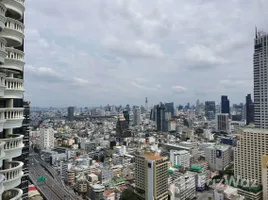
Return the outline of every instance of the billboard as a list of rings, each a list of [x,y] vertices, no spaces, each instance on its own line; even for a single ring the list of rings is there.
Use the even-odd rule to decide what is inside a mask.
[[[220,150],[216,150],[216,158],[221,158],[222,156],[222,151]]]

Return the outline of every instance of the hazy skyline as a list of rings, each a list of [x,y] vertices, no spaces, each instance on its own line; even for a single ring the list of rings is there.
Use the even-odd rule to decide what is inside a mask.
[[[126,0],[81,0],[77,1],[65,0],[50,0],[44,1],[28,0],[25,2],[27,9],[25,20],[26,32],[25,47],[25,99],[31,101],[33,106],[59,106],[78,105],[87,106],[112,104],[121,105],[129,104],[142,105],[147,97],[150,105],[155,104],[161,101],[168,102],[173,101],[177,104],[194,103],[198,98],[200,101],[213,100],[220,103],[220,94],[228,95],[231,103],[244,102],[246,94],[253,92],[253,50],[254,26],[265,29],[268,25],[268,12],[268,2],[264,0],[229,0],[225,1],[199,0],[190,1],[186,0]]]

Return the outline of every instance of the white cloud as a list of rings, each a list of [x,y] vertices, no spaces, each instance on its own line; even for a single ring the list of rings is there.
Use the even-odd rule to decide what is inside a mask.
[[[179,85],[177,86],[173,86],[171,87],[174,92],[178,93],[182,93],[186,91],[187,89],[184,87]]]
[[[66,0],[63,5],[62,0],[48,0],[44,1],[26,0],[25,61],[29,66],[25,67],[25,83],[26,93],[32,94],[31,99],[33,105],[58,106],[64,102],[68,105],[78,104],[76,105],[123,104],[142,104],[146,95],[152,104],[172,99],[175,103],[194,102],[199,98],[201,100],[220,99],[221,92],[229,95],[233,104],[244,100],[245,94],[252,92],[252,69],[254,29],[255,24],[260,28],[267,27],[267,1],[263,0],[253,1],[247,0],[209,1],[169,0],[132,0],[124,1],[94,0],[90,1],[86,0],[72,1]],[[185,92],[178,98],[173,96],[175,92]],[[184,86],[176,86],[177,81]],[[230,73],[233,77],[223,76]],[[37,87],[42,84],[42,91]],[[232,85],[238,87],[239,91],[235,89]],[[110,95],[114,98],[106,98]]]

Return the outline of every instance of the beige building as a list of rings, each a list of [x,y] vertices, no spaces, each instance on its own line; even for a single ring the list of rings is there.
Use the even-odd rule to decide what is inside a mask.
[[[263,155],[262,158],[262,179],[263,195],[263,199],[268,199],[268,180],[267,182],[268,178],[268,155]]]
[[[136,156],[135,161],[135,191],[137,194],[139,199],[146,200],[167,200],[168,198],[168,158],[164,157],[162,157],[158,154],[150,152],[149,152],[144,153],[144,154]]]
[[[268,155],[268,130],[255,128],[244,128],[238,136],[237,141],[237,146],[234,153],[234,173],[235,177],[249,181],[250,181],[249,185],[251,185],[255,180],[257,185],[262,183],[262,168],[261,164],[263,155]],[[261,192],[250,193],[245,191],[239,190],[239,193],[247,198],[253,199],[253,200],[262,198]],[[268,177],[266,176],[264,179]]]

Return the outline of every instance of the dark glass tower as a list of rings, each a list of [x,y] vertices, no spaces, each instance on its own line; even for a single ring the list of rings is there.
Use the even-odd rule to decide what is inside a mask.
[[[170,103],[165,103],[165,105],[166,111],[171,113],[171,117],[173,120],[174,116],[174,103],[172,102]]]
[[[250,123],[254,123],[254,104],[251,98],[251,94],[248,94],[246,97],[246,103],[245,107],[246,115],[246,124],[249,125]]]
[[[205,104],[205,116],[206,116],[208,120],[212,120],[215,119],[216,109],[215,101],[206,101]]]
[[[20,130],[23,135],[24,135],[23,140],[24,146],[22,150],[22,155],[14,160],[24,162],[23,170],[24,174],[21,180],[21,184],[17,187],[23,190],[23,192],[22,199],[24,200],[28,199],[28,179],[29,173],[29,138],[30,114],[30,103],[28,100],[27,102],[23,102],[24,110],[24,116],[23,125],[21,129]]]
[[[165,115],[165,108],[164,104],[160,103],[160,104],[156,106],[156,117],[157,131],[164,131]]]
[[[225,113],[229,114],[230,112],[230,102],[228,98],[228,96],[222,95],[221,98],[221,113]]]
[[[74,119],[74,107],[68,107],[68,121],[73,121]]]

